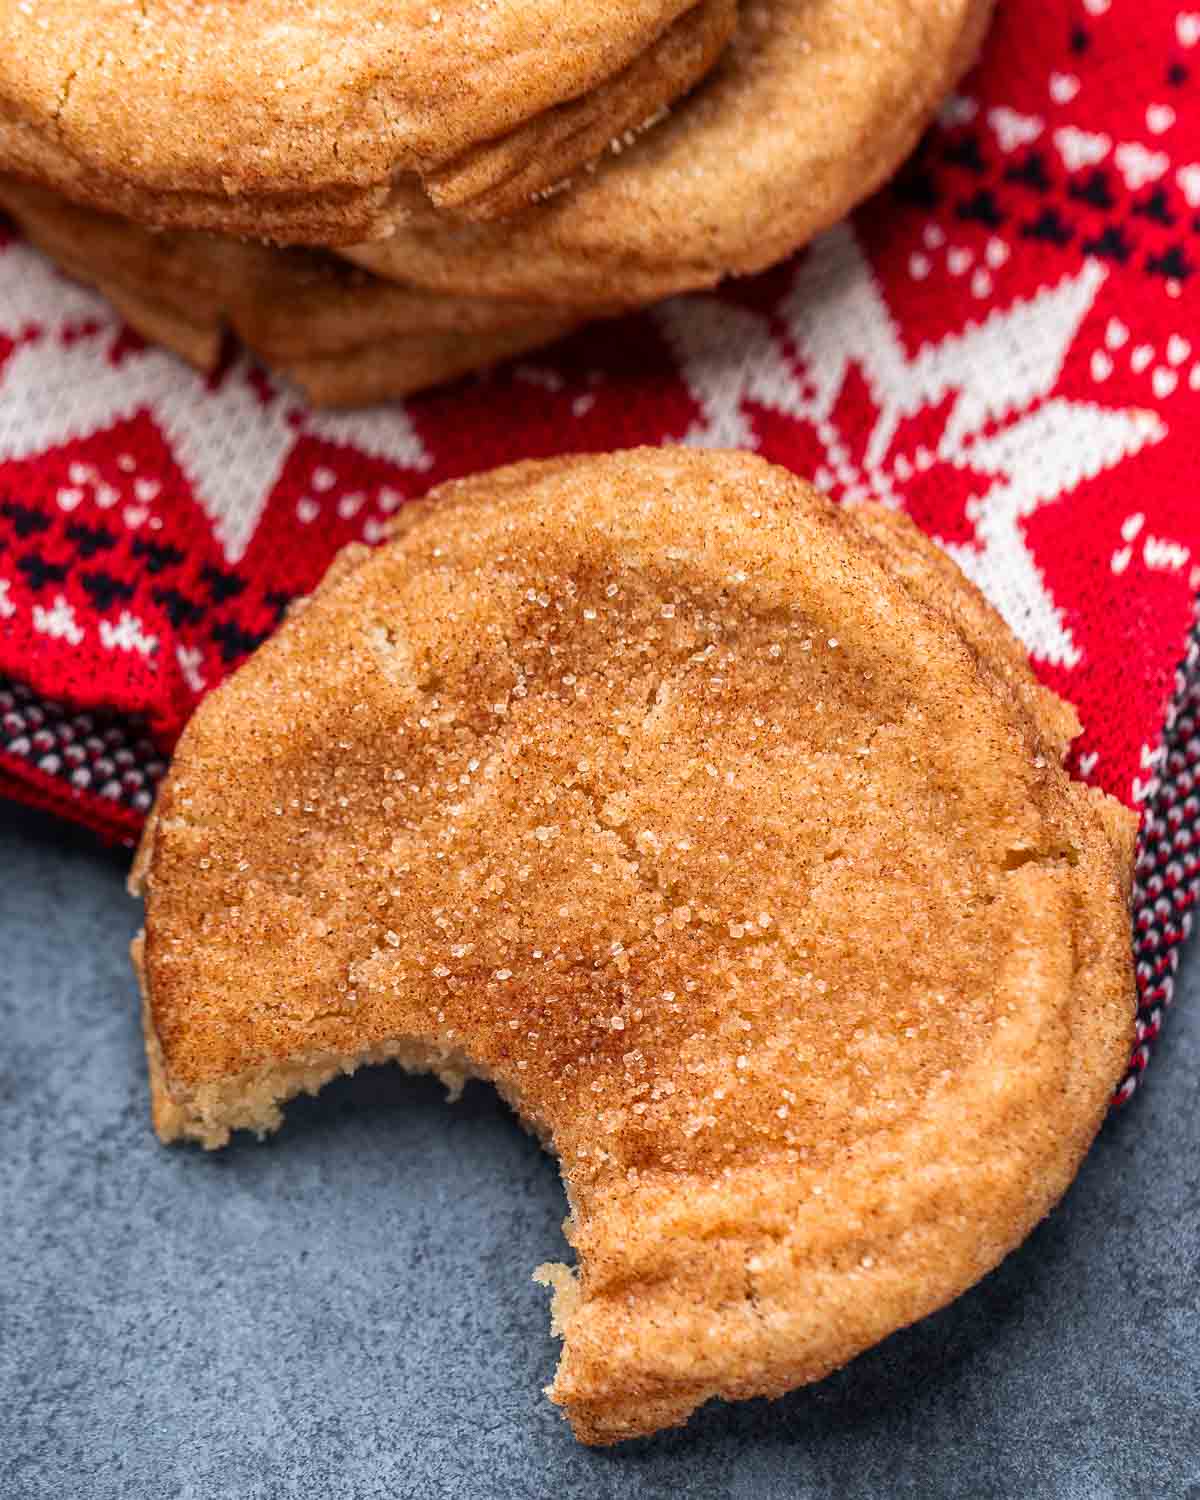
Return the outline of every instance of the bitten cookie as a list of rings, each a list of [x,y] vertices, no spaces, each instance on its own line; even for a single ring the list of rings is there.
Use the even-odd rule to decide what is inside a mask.
[[[1076,717],[1034,679],[1021,649],[975,590],[913,526],[874,507],[842,512],[800,480],[749,455],[674,449],[526,464],[449,485],[402,511],[390,543],[344,551],[320,589],[197,713],[181,741],[134,871],[147,908],[137,951],[157,1131],[219,1147],[234,1129],[272,1130],[287,1098],[370,1061],[491,1080],[561,1161],[576,1267],[544,1267],[564,1352],[550,1392],[584,1442],[608,1443],[679,1422],[709,1397],[774,1396],[820,1376],[966,1289],[1023,1239],[1071,1182],[1128,1058],[1134,1015],[1128,894],[1133,815],[1069,778],[1061,763]]]

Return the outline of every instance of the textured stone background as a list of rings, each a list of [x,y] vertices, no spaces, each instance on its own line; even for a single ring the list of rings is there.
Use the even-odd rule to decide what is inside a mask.
[[[806,1496],[1200,1496],[1200,967],[1185,981],[1162,1054],[1132,1106],[1104,1131],[1065,1205],[1000,1269],[950,1309],[899,1335],[820,1386],[777,1403],[708,1408],[684,1431],[607,1453],[582,1450],[540,1392],[556,1361],[544,1293],[528,1279],[538,1261],[561,1258],[562,1193],[552,1164],[480,1084],[449,1108],[438,1085],[375,1069],[292,1106],[279,1136],[214,1154],[157,1147],[149,1129],[135,995],[125,950],[139,916],[122,889],[125,862],[30,814],[0,808],[0,1140],[0,1494],[7,1500],[131,1500],[447,1496],[547,1497]]]

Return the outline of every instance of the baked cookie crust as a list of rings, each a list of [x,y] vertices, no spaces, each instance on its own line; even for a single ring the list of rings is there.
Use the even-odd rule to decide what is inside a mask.
[[[491,159],[481,211],[492,215],[505,207],[496,185],[509,175],[522,193],[545,185],[536,166],[544,150],[551,181],[683,92],[710,66],[732,27],[734,0],[594,0],[583,7],[568,0],[440,0],[365,0],[343,7],[318,0],[91,0],[30,0],[0,6],[0,168],[148,224],[211,229],[318,245],[366,237],[380,229],[379,212],[397,178],[455,180],[459,158],[478,176]],[[467,212],[472,195],[461,192],[441,191]]]
[[[842,512],[798,479],[749,455],[671,449],[526,464],[449,485],[401,512],[390,543],[344,551],[320,589],[197,713],[181,741],[133,872],[146,900],[146,933],[134,949],[142,979],[155,1125],[162,1137],[220,1146],[234,1129],[273,1130],[285,1099],[370,1061],[491,1080],[560,1158],[577,1268],[545,1268],[565,1349],[550,1392],[584,1442],[608,1443],[677,1423],[710,1397],[774,1396],[822,1375],[963,1291],[1017,1245],[1065,1191],[1100,1123],[1131,1046],[1134,1000],[1128,903],[1133,815],[1067,777],[1061,757],[1077,726],[1072,710],[1036,682],[1022,651],[978,593],[912,525],[875,507]]]
[[[975,59],[992,12],[992,0],[938,0],[930,5],[894,0],[765,0],[742,8],[735,38],[703,85],[634,149],[577,177],[570,190],[504,225],[451,224],[406,197],[397,200],[394,231],[388,238],[343,252],[376,273],[447,292],[553,301],[578,306],[597,301],[639,305],[772,265],[842,218],[892,174],[913,148],[944,96]]]

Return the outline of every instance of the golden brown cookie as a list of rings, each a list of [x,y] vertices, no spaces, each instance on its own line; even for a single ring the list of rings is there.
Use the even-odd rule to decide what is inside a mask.
[[[28,236],[68,273],[102,291],[137,333],[172,350],[201,370],[210,371],[219,363],[225,327],[232,330],[273,368],[293,381],[311,402],[329,406],[353,406],[406,396],[554,340],[578,322],[561,308],[445,296],[399,286],[318,251],[276,249],[195,231],[153,232],[8,179],[0,179],[0,203],[14,215]]]
[[[584,1441],[606,1443],[679,1422],[707,1398],[775,1395],[817,1378],[964,1290],[1021,1240],[1071,1182],[1129,1054],[1134,1010],[1127,897],[1130,814],[1070,781],[1059,761],[1073,715],[1035,684],[1021,652],[979,596],[914,528],[872,510],[841,512],[798,479],[749,455],[663,449],[527,464],[444,487],[401,512],[391,543],[343,552],[321,589],[196,715],[181,741],[134,871],[147,902],[140,965],[155,1122],[161,1136],[221,1145],[234,1128],[274,1129],[286,1098],[369,1061],[491,1080],[561,1159],[577,1268],[545,1267],[565,1351],[550,1393]]]
[[[314,405],[329,407],[357,407],[399,398],[478,372],[554,341],[575,326],[570,319],[546,318],[490,332],[434,332],[401,336],[332,353],[283,356],[269,360],[274,369],[292,381]]]
[[[641,304],[679,291],[711,285],[725,275],[755,271],[778,261],[843,216],[884,181],[911,150],[942,98],[974,59],[990,17],[992,0],[948,0],[914,5],[908,0],[763,0],[743,7],[736,37],[704,84],[633,150],[578,177],[570,190],[513,221],[495,225],[452,223],[400,195],[393,235],[345,253],[377,273],[440,290],[581,304],[595,301]]]
[[[440,331],[400,334],[335,350],[305,352],[301,350],[261,355],[272,369],[293,383],[311,404],[327,407],[357,407],[397,399],[479,371],[550,342],[572,329],[570,320],[543,319],[492,331],[466,332]],[[112,302],[126,322],[146,340],[163,345],[205,373],[216,368],[222,349],[222,329],[220,323],[200,323],[148,296],[101,282],[97,287]]]
[[[668,109],[709,72],[734,33],[737,17],[737,0],[701,0],[623,72],[585,96],[549,110],[507,136],[469,150],[442,169],[427,174],[422,185],[432,205],[470,219],[492,220],[520,211],[563,184],[569,176],[608,152],[619,154],[664,118]]]
[[[361,269],[352,273],[324,252],[279,251],[217,235],[185,231],[159,235],[56,195],[0,178],[0,196],[30,234],[72,274],[106,289],[133,324],[202,366],[212,365],[223,324],[270,362],[291,373],[313,400],[349,405],[407,393],[543,343],[589,318],[767,264],[840,215],[896,165],[941,96],[973,56],[991,0],[944,0],[935,10],[912,9],[898,0],[770,0],[746,13],[735,46],[706,86],[648,137],[526,214],[497,223],[449,223],[451,209],[504,210],[535,189],[536,173],[558,171],[585,135],[595,145],[598,117],[584,99],[538,117],[537,145],[518,130],[393,195],[393,238],[347,254]],[[627,70],[626,79],[677,73],[685,55],[712,61],[733,0],[704,0]]]
[[[205,7],[162,0],[32,0],[0,11],[0,167],[149,224],[206,228],[313,244],[367,238],[378,226],[380,209],[396,179],[439,175],[441,193],[465,211],[480,176],[489,215],[504,207],[503,179],[528,192],[548,185],[688,89],[711,64],[732,28],[734,0],[596,0],[582,7],[565,0],[444,0],[370,0],[342,6],[309,0],[222,0]],[[545,144],[545,174],[537,168]]]
[[[288,249],[196,231],[153,231],[10,178],[0,177],[0,205],[12,215],[29,239],[77,278],[163,301],[188,318],[228,323],[252,345],[273,355],[333,352],[390,336],[428,331],[489,332],[560,313],[539,302],[522,303],[463,296],[444,296],[379,278],[320,250]]]
[[[219,320],[206,320],[181,313],[177,307],[143,292],[131,290],[120,284],[100,282],[81,274],[78,278],[95,286],[113,305],[127,326],[149,343],[161,345],[203,373],[212,373],[220,363],[224,340],[223,328]],[[71,271],[67,264],[62,268]]]

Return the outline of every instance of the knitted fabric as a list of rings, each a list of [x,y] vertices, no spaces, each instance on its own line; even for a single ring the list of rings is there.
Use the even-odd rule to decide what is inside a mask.
[[[525,457],[666,441],[755,448],[842,498],[872,495],[904,508],[951,552],[1027,643],[1040,676],[1077,706],[1084,726],[1071,769],[1144,811],[1134,926],[1142,1010],[1137,1049],[1119,1099],[1132,1093],[1158,1033],[1200,874],[1200,635],[1190,637],[1200,554],[1200,14],[1160,0],[1007,0],[980,62],[899,178],[847,224],[770,273],[588,329],[535,357],[400,405],[348,414],[316,413],[234,347],[209,381],[132,335],[101,298],[64,279],[14,235],[0,243],[0,790],[131,842],[190,710],[277,625],[289,599],[310,588],[346,541],[376,541],[398,506],[440,480]]]

